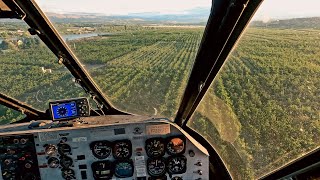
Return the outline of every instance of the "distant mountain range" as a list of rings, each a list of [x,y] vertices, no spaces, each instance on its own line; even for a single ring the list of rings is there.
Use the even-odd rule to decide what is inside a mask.
[[[155,24],[159,23],[164,24],[188,24],[205,25],[208,19],[210,12],[210,8],[194,8],[180,13],[172,14],[165,14],[158,12],[133,13],[126,15],[107,15],[91,13],[83,13],[79,12],[75,13],[68,13],[66,12],[62,14],[48,12],[46,13],[52,21],[57,22],[66,22],[70,23],[75,22],[100,23],[123,24],[149,24],[153,23]],[[298,18],[275,20],[277,19],[269,20],[268,22],[258,21],[252,21],[250,26],[258,27],[281,28],[320,28],[320,17],[309,17],[307,18]]]
[[[280,28],[309,28],[320,29],[320,17],[309,17],[307,18],[295,18],[289,19],[275,20],[271,20],[267,22],[259,21],[255,21],[251,22],[251,26],[258,27]]]
[[[61,14],[49,12],[46,13],[51,20],[55,22],[95,22],[100,23],[98,22],[113,23],[131,23],[129,22],[136,23],[175,23],[180,24],[178,23],[187,24],[206,24],[208,18],[210,13],[210,8],[194,8],[180,13],[172,14],[165,14],[158,12],[134,13],[126,15],[111,15],[109,16],[101,14],[89,13],[80,13],[82,12],[76,13],[63,13]]]

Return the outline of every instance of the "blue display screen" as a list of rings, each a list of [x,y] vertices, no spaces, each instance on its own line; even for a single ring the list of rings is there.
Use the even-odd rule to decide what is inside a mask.
[[[74,101],[71,102],[59,104],[55,104],[51,105],[52,112],[53,118],[54,119],[63,119],[70,118],[78,116],[78,114],[76,104]]]

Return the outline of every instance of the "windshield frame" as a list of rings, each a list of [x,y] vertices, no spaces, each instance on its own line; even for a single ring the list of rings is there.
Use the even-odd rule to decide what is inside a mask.
[[[26,118],[23,119],[16,122],[23,122],[29,119],[34,119],[32,120],[40,119],[46,116],[46,113],[37,109],[34,108],[18,100],[8,96],[2,93],[0,93],[0,104],[1,104],[7,107],[22,113],[26,115]]]
[[[244,31],[257,10],[264,0],[251,1],[241,0],[235,2],[231,1],[217,0],[212,2],[211,12],[204,34],[203,38],[198,51],[192,71],[189,77],[188,83],[185,91],[177,114],[174,122],[183,127],[186,125],[204,96],[213,81],[222,67],[232,49],[240,37],[243,31]]]
[[[18,15],[16,16],[22,19],[30,26],[29,31],[31,35],[37,35],[57,57],[57,62],[65,65],[65,66],[75,78],[77,83],[82,87],[87,94],[94,100],[97,105],[97,108],[105,114],[119,114],[125,115],[130,114],[121,111],[113,107],[99,88],[93,80],[75,55],[47,17],[34,0],[26,1],[18,0],[14,3],[9,1],[5,1],[6,5]]]

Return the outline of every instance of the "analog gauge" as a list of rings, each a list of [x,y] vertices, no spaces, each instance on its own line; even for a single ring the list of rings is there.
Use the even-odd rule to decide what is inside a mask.
[[[164,175],[166,171],[166,167],[164,158],[149,158],[147,162],[147,170],[150,176],[159,177],[157,176],[162,176]]]
[[[68,180],[75,179],[76,179],[75,176],[75,171],[71,169],[67,168],[66,169],[62,169],[62,176],[63,178]]]
[[[111,145],[112,144],[108,141],[94,141],[96,142],[92,142],[90,145],[93,155],[97,158],[102,159],[109,157],[109,154],[110,156],[112,150]]]
[[[57,149],[56,145],[54,145],[50,144],[45,147],[45,152],[48,156],[52,156],[56,154],[57,153]]]
[[[48,160],[48,166],[51,168],[57,168],[59,165],[59,160],[58,159],[54,157],[50,157]]]
[[[184,156],[170,156],[168,159],[167,164],[168,172],[171,174],[181,174],[186,172],[187,158]]]
[[[153,138],[146,140],[146,148],[145,146],[147,154],[150,157],[159,157],[164,155],[165,153],[165,144],[163,139],[161,138]]]
[[[114,144],[113,148],[112,152],[113,150],[113,155],[115,159],[123,159],[130,158],[132,154],[132,145],[130,141],[131,140],[123,140],[119,141],[115,141]]]
[[[57,112],[57,113],[60,117],[64,117],[67,116],[68,112],[69,111],[65,108],[67,107],[60,106],[62,107],[58,107]]]
[[[103,179],[111,179],[113,175],[112,166],[112,165],[110,161],[99,161],[97,162],[93,162],[91,165],[92,170],[94,178],[94,179],[98,180]]]
[[[120,161],[117,161],[115,165],[115,176],[119,178],[123,178],[132,177],[133,175],[133,164],[132,160],[124,160]]]
[[[64,168],[68,168],[73,165],[73,161],[71,157],[63,155],[64,156],[61,156],[60,162],[62,167]]]
[[[183,154],[185,151],[185,138],[182,136],[177,137],[169,138],[168,142],[166,147],[168,154],[173,155]]]
[[[59,143],[58,146],[58,151],[60,155],[67,155],[71,153],[71,149],[70,145],[63,143]]]

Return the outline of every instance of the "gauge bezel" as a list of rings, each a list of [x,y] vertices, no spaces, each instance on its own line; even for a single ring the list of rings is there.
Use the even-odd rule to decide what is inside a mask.
[[[72,176],[75,177],[75,171],[73,169],[69,168],[64,168],[62,169],[61,170],[61,174],[64,179],[67,179],[66,175],[64,173],[65,171],[70,170],[72,172]]]
[[[167,167],[166,159],[162,157],[157,157],[159,158],[148,158],[147,163],[147,173],[152,177],[160,177],[165,175],[166,173],[167,168],[166,165]],[[155,160],[159,160],[163,161],[164,167],[163,172],[160,174],[156,174],[150,173],[149,167],[149,163],[150,165],[151,161],[154,161]]]
[[[51,156],[55,156],[58,152],[58,147],[56,145],[52,144],[49,144],[45,146],[45,154],[51,157]],[[49,151],[50,150],[53,152],[49,153]],[[48,149],[51,148],[53,149]]]
[[[161,157],[165,155],[166,149],[166,140],[164,138],[158,137],[154,137],[156,138],[150,138],[145,141],[145,149],[148,156],[149,157],[155,158],[157,157]],[[150,142],[155,141],[153,140],[157,140],[159,141],[163,144],[164,148],[163,146],[163,151],[158,155],[151,154],[147,147]]]
[[[71,155],[72,148],[69,144],[65,143],[59,143],[57,146],[58,153],[61,155]],[[60,149],[64,146],[70,148],[70,151],[66,152],[64,152]]]
[[[112,154],[114,158],[114,159],[119,160],[121,160],[131,158],[132,154],[132,144],[130,140],[126,139],[124,140],[118,140],[113,142],[112,153]],[[128,149],[129,147],[129,152],[128,156],[124,157],[121,157],[117,156],[115,152],[116,152],[116,145],[119,143],[127,143],[129,145]]]
[[[92,169],[94,179],[99,179],[101,178],[101,174],[99,175],[98,175],[95,173],[94,172],[98,170],[98,171],[105,170],[110,170],[110,174],[109,174],[107,179],[111,179],[113,176],[114,172],[114,168],[112,166],[112,162],[108,160],[103,160],[105,161],[96,161],[91,164],[91,171]],[[105,163],[105,168],[103,169],[99,167],[99,163]]]
[[[115,164],[114,171],[114,175],[119,178],[128,178],[133,176],[134,172],[134,165],[132,160],[130,159],[128,160],[117,160],[113,163]],[[130,164],[132,168],[132,172],[130,176],[121,176],[117,174],[116,166],[120,163],[126,163]]]
[[[166,139],[165,149],[168,154],[171,155],[181,155],[185,153],[186,147],[186,138],[184,136],[180,135],[176,136],[171,136],[167,138]],[[183,149],[182,151],[177,153],[174,153],[170,151],[169,150],[168,148],[169,142],[173,139],[175,138],[179,138],[183,141],[184,145]]]
[[[60,163],[59,159],[55,157],[50,157],[47,161],[48,167],[53,168],[55,168],[59,167]],[[51,163],[52,162],[54,161],[58,162],[54,165],[56,166],[52,166]]]
[[[112,153],[113,149],[113,146],[111,142],[106,140],[102,140],[104,141],[95,141],[90,143],[90,148],[92,152],[92,153],[96,158],[101,159],[105,159],[109,157]],[[99,143],[105,143],[107,147],[108,146],[110,148],[110,152],[106,155],[102,156],[97,154],[94,150],[94,146]]]
[[[186,157],[182,155],[177,155],[179,156],[169,156],[167,159],[167,165],[166,163],[167,172],[170,174],[182,174],[186,172],[187,166],[187,159]],[[169,167],[169,163],[175,158],[180,158],[184,160],[185,162],[185,166],[179,171],[172,171]]]
[[[60,156],[60,163],[61,167],[65,168],[66,169],[67,169],[73,165],[74,164],[73,159],[69,156],[65,155],[61,155],[63,156]],[[64,161],[65,160],[67,160],[65,159],[71,160],[71,164],[68,166],[67,167]]]

